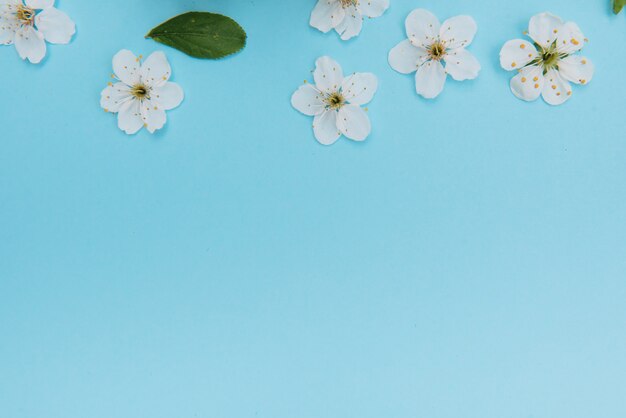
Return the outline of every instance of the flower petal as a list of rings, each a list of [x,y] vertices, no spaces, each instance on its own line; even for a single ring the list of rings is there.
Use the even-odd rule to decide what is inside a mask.
[[[140,64],[139,60],[130,50],[120,50],[113,58],[113,69],[115,74],[119,80],[130,86],[134,86],[140,82]]]
[[[316,67],[313,74],[317,88],[324,92],[330,93],[337,91],[343,80],[343,74],[341,66],[333,59],[327,56],[322,56],[316,62]]]
[[[418,68],[428,56],[427,50],[423,48],[414,46],[408,39],[401,42],[392,49],[389,54],[388,59],[390,66],[396,71],[404,74],[408,74],[416,71]]]
[[[454,80],[461,81],[471,79],[475,79],[478,75],[481,69],[481,65],[474,55],[462,48],[451,51],[447,54],[445,58],[446,67],[445,68],[446,72],[452,76]]]
[[[28,59],[31,63],[36,64],[42,61],[46,54],[46,46],[43,35],[31,26],[22,26],[16,33],[14,43],[19,55],[23,59]]]
[[[313,126],[315,136],[319,143],[326,145],[332,145],[339,138],[341,134],[337,126],[337,112],[333,110],[329,111],[326,111],[314,117]]]
[[[505,43],[500,52],[500,65],[507,71],[517,70],[524,67],[538,56],[538,52],[533,44],[524,40],[519,39],[515,39]]]
[[[30,8],[35,9],[46,9],[52,7],[54,4],[54,0],[25,0],[25,4]]]
[[[371,131],[371,124],[366,112],[360,107],[356,105],[349,104],[344,106],[338,111],[337,118],[337,126],[341,132],[348,138],[357,141],[363,141],[368,137]]]
[[[14,19],[9,19],[5,17],[0,15],[0,45],[9,45],[13,44],[15,37],[17,29],[18,31],[19,26],[18,22]]]
[[[345,12],[339,0],[319,0],[311,14],[310,21],[310,25],[325,33],[326,33],[338,25],[345,18]]]
[[[292,106],[297,110],[306,115],[311,116],[320,114],[326,109],[320,92],[316,88],[309,84],[304,84],[292,95],[291,102]]]
[[[134,99],[128,86],[121,82],[111,84],[104,89],[101,93],[101,99],[100,104],[103,109],[108,112],[115,113],[119,112],[120,108],[127,102]]]
[[[36,25],[39,31],[41,31],[46,41],[55,44],[68,44],[76,31],[75,27],[75,23],[71,20],[67,14],[53,7],[49,7],[36,15]]]
[[[563,53],[571,54],[580,50],[583,48],[585,41],[585,37],[584,35],[576,23],[572,22],[567,22],[562,26],[557,35],[557,42],[559,51]]]
[[[529,36],[540,45],[545,48],[549,47],[557,37],[557,35],[563,25],[562,20],[558,17],[548,13],[541,13],[532,17],[529,24]]]
[[[361,0],[359,6],[361,13],[365,16],[372,18],[378,17],[382,15],[389,7],[389,0]]]
[[[572,93],[571,86],[568,81],[564,80],[557,70],[552,69],[544,76],[545,82],[542,92],[542,97],[548,104],[556,106],[562,104],[570,98]]]
[[[559,63],[559,71],[561,76],[568,81],[578,84],[587,84],[593,78],[594,72],[594,66],[592,62],[585,57],[578,55],[572,55],[562,59]]]
[[[12,12],[15,6],[23,4],[22,0],[4,0],[0,2],[0,15],[4,13]]]
[[[335,28],[336,32],[340,35],[342,40],[348,40],[354,37],[359,35],[362,29],[363,18],[360,12],[353,6],[345,9],[345,17],[342,22],[338,24]]]
[[[405,24],[407,35],[412,44],[418,47],[426,48],[439,36],[440,25],[439,21],[435,15],[424,9],[416,9],[411,12],[406,19]]]
[[[447,48],[452,49],[463,48],[472,43],[477,31],[477,25],[474,19],[469,16],[456,16],[443,22],[440,29],[440,39],[445,42]]]
[[[140,69],[141,81],[146,84],[154,87],[163,85],[168,81],[171,75],[171,68],[166,56],[162,51],[158,51],[151,54],[142,64]]]
[[[130,135],[138,132],[142,128],[144,124],[141,113],[140,102],[134,99],[128,101],[119,109],[118,118],[118,127],[126,133]]]
[[[378,81],[376,75],[369,73],[355,73],[343,79],[342,88],[342,92],[346,100],[350,103],[358,105],[363,105],[368,103],[373,99],[378,87]]]
[[[444,87],[446,79],[446,71],[440,62],[431,60],[419,67],[416,74],[416,89],[417,93],[425,98],[430,99],[437,97],[442,91]]]
[[[527,101],[534,101],[539,97],[543,89],[545,82],[541,67],[537,66],[530,66],[521,69],[517,75],[511,79],[510,87],[514,95],[520,99]]]
[[[157,103],[150,99],[146,99],[141,102],[140,108],[141,114],[141,119],[143,120],[143,124],[151,134],[157,130],[162,128],[165,124],[167,119],[166,115],[165,110],[160,107]]]
[[[159,87],[154,87],[151,93],[151,99],[158,104],[159,107],[165,110],[170,110],[179,106],[184,99],[184,91],[177,83],[171,82],[167,82]]]

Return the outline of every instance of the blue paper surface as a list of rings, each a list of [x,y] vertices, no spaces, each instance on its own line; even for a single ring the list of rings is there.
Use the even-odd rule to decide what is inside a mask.
[[[608,1],[394,0],[384,17],[366,21],[361,36],[344,44],[335,33],[324,35],[307,25],[315,1],[241,0],[147,0],[61,1],[57,5],[76,21],[78,33],[70,45],[52,45],[43,65],[22,63],[13,47],[0,47],[0,418],[170,418],[174,417],[361,418],[624,418],[626,409],[626,15],[612,16]],[[532,15],[546,10],[577,23],[590,40],[583,53],[596,64],[596,76],[588,86],[575,86],[571,101],[560,107],[518,101],[509,91],[510,74],[499,67],[498,54],[505,41],[522,36]],[[413,77],[396,73],[387,65],[387,52],[405,37],[403,19],[415,7],[429,8],[442,20],[462,13],[474,16],[480,30],[469,50],[483,63],[479,79],[460,83],[449,80],[443,94],[433,102],[416,96]],[[100,92],[110,79],[112,56],[124,47],[144,56],[159,49],[166,52],[187,98],[157,135],[126,136],[99,106]],[[379,91],[368,109],[374,132],[364,144],[342,139],[330,148],[315,142],[310,119],[290,108],[290,97],[324,54],[339,60],[345,72],[374,72],[379,78]],[[244,26],[250,38],[245,52],[222,61],[199,61],[142,37],[158,23],[187,10],[208,10],[230,15]]]

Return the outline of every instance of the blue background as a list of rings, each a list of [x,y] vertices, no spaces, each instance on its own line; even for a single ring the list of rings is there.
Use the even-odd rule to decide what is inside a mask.
[[[70,46],[52,46],[43,66],[22,63],[13,47],[0,47],[0,416],[8,418],[112,418],[256,417],[279,418],[502,418],[623,418],[626,414],[626,170],[625,112],[626,16],[612,16],[607,1],[395,0],[383,18],[367,21],[360,37],[346,44],[307,26],[314,0],[205,1],[154,0],[63,1],[58,5],[76,21],[79,32]],[[498,54],[503,42],[520,36],[532,15],[546,10],[578,23],[590,40],[585,52],[598,68],[590,85],[575,88],[572,100],[562,107],[517,101],[508,89],[510,74],[499,68]],[[441,18],[470,13],[480,28],[471,50],[484,66],[475,82],[449,82],[439,99],[428,102],[415,95],[413,78],[396,73],[387,65],[387,52],[404,38],[403,22],[410,9],[426,6]],[[145,55],[165,49],[187,98],[158,135],[125,136],[99,107],[99,93],[109,80],[112,56],[123,47]],[[371,71],[379,76],[380,90],[369,108],[374,132],[364,144],[343,139],[330,148],[316,144],[308,118],[290,108],[290,95],[310,74],[317,57],[328,54],[339,61],[346,72]],[[220,62],[194,60],[142,37],[152,26],[189,8],[216,11],[235,17],[249,33],[245,52]]]

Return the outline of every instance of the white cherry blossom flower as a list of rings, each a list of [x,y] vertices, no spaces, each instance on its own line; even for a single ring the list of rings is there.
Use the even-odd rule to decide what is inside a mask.
[[[389,8],[389,0],[319,0],[311,14],[310,25],[325,33],[333,29],[340,35],[342,40],[348,40],[360,34],[364,16],[371,18],[379,17]]]
[[[122,50],[113,57],[113,76],[119,82],[109,84],[101,93],[101,106],[106,112],[117,113],[119,128],[128,134],[134,134],[144,127],[151,133],[163,127],[166,122],[166,115],[165,111],[178,107],[184,98],[183,89],[177,84],[169,81],[171,74],[171,67],[164,53],[159,51],[152,54],[141,64],[141,57],[136,57],[131,51]]]
[[[17,51],[21,58],[35,64],[40,63],[46,55],[46,41],[55,44],[68,44],[75,33],[75,25],[68,15],[54,7],[54,0],[0,0],[0,44],[7,45],[15,45]]]
[[[551,105],[559,105],[570,99],[572,92],[570,82],[576,84],[586,84],[592,79],[594,72],[594,66],[590,60],[576,53],[582,49],[586,39],[577,25],[572,22],[565,23],[558,17],[545,12],[531,18],[527,35],[535,42],[533,43],[520,39],[508,41],[503,47],[500,53],[500,63],[505,70],[518,71],[517,75],[511,79],[510,86],[513,93],[516,97],[526,101],[534,101],[541,95],[546,102]]]
[[[338,63],[329,57],[325,56],[316,60],[316,68],[313,73],[315,85],[310,84],[305,82],[293,95],[291,99],[292,106],[305,115],[314,116],[313,127],[315,137],[322,145],[332,145],[342,134],[355,141],[363,141],[368,137],[371,131],[371,126],[369,118],[365,110],[361,106],[370,102],[377,90],[378,84],[376,76],[370,73],[354,73],[344,78],[342,69]]]
[[[473,79],[477,77],[481,69],[480,63],[472,54],[465,49],[472,42],[477,30],[477,26],[473,18],[469,16],[457,16],[440,23],[436,16],[424,9],[415,9],[408,16],[405,23],[408,39],[403,41],[391,50],[389,54],[389,63],[394,70],[404,74],[416,73],[416,92],[425,98],[430,99],[437,97],[443,91],[447,75],[458,81]]]

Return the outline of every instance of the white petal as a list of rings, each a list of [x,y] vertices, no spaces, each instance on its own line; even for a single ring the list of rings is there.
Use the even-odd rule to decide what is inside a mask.
[[[578,84],[587,84],[593,78],[594,72],[594,66],[592,62],[585,57],[578,55],[572,55],[562,59],[559,63],[559,71],[562,77],[569,81]]]
[[[184,93],[182,88],[176,83],[171,82],[167,82],[159,87],[154,87],[151,93],[151,99],[158,104],[158,106],[165,110],[170,110],[179,106],[184,99]]]
[[[561,77],[558,71],[552,69],[544,76],[545,80],[544,86],[542,92],[543,99],[550,105],[558,105],[562,104],[570,98],[572,93],[571,86],[568,82]]]
[[[327,56],[322,56],[316,62],[316,67],[313,74],[317,88],[322,91],[329,93],[337,91],[343,80],[343,75],[341,66],[331,58]]]
[[[323,102],[321,93],[316,88],[309,84],[303,84],[292,96],[291,103],[294,108],[304,114],[310,116],[321,114],[324,110],[325,106]]]
[[[65,44],[69,43],[72,37],[76,32],[74,23],[67,14],[53,7],[49,7],[36,15],[36,25],[39,31],[41,31],[46,41],[55,44]]]
[[[585,41],[585,37],[584,35],[576,23],[572,22],[567,22],[562,26],[557,35],[558,51],[564,53],[571,54],[580,50],[583,48]]]
[[[339,109],[337,116],[337,126],[342,133],[349,138],[356,141],[363,141],[368,137],[371,131],[371,124],[366,112],[361,107],[349,104],[351,105],[346,105]]]
[[[37,31],[31,26],[23,26],[17,31],[14,43],[19,54],[22,59],[27,59],[32,63],[36,64],[42,61],[46,54],[46,45],[42,34]]]
[[[315,136],[318,141],[319,142],[324,145],[330,145],[337,141],[341,134],[337,126],[337,111],[331,110],[322,113],[314,117],[313,126]]]
[[[372,18],[378,17],[382,15],[389,7],[389,0],[360,0],[359,7],[363,15]]]
[[[19,27],[18,22],[14,19],[10,19],[3,17],[5,16],[0,16],[0,45],[8,45],[13,44],[16,33]]]
[[[507,71],[518,70],[524,67],[538,56],[538,52],[533,44],[524,40],[519,39],[515,39],[505,43],[500,52],[500,65]]]
[[[54,0],[25,0],[26,5],[31,8],[34,9],[46,9],[52,7],[54,4]]]
[[[140,104],[139,100],[128,100],[120,109],[118,115],[118,127],[126,133],[130,135],[138,132],[142,128],[144,123],[141,115]]]
[[[167,119],[166,114],[164,109],[160,107],[157,103],[149,99],[146,99],[141,102],[140,110],[141,112],[141,119],[143,120],[143,124],[151,134],[157,130],[162,128],[165,124]]]
[[[440,28],[440,24],[435,15],[424,9],[416,9],[411,12],[406,19],[405,24],[407,35],[410,41],[416,46],[426,48],[436,39],[438,38]]]
[[[541,13],[532,17],[529,24],[529,36],[540,45],[544,47],[549,47],[556,38],[563,24],[562,20],[558,17],[548,13]]]
[[[440,62],[432,60],[422,65],[417,71],[416,76],[416,89],[417,93],[425,98],[430,99],[437,97],[442,91],[444,87],[446,79],[446,73],[444,68]]]
[[[326,33],[338,25],[345,17],[345,12],[343,9],[339,0],[319,0],[311,14],[310,21],[310,25],[325,33]]]
[[[475,79],[478,75],[481,69],[481,66],[478,60],[470,53],[466,50],[461,48],[462,49],[457,49],[450,52],[445,56],[445,61],[446,65],[445,69],[447,73],[451,75],[455,80],[460,81],[471,79]]]
[[[139,60],[130,50],[120,50],[113,58],[113,70],[118,79],[130,86],[134,86],[140,82],[140,65]]]
[[[158,51],[151,54],[142,64],[140,69],[141,81],[147,85],[152,86],[160,86],[166,83],[169,79],[171,75],[171,67],[165,55],[162,51]]]
[[[428,56],[427,50],[423,48],[414,46],[408,39],[401,42],[390,51],[388,58],[390,66],[396,71],[404,74],[408,74],[416,71],[418,68]]]
[[[346,100],[350,103],[358,105],[363,105],[368,103],[373,99],[378,87],[378,81],[376,75],[369,73],[355,73],[345,78],[342,84],[342,92]]]
[[[446,43],[446,47],[450,49],[464,48],[470,44],[473,40],[477,31],[477,25],[474,19],[469,16],[456,16],[443,22],[440,29],[440,38]]]
[[[362,27],[363,22],[363,18],[358,10],[353,6],[345,9],[345,17],[342,22],[337,25],[335,29],[340,36],[342,40],[348,40],[360,34]]]
[[[544,81],[543,71],[541,67],[535,66],[531,66],[521,69],[517,75],[511,79],[510,86],[514,95],[520,99],[527,101],[534,101],[539,97],[543,89]]]
[[[8,13],[8,12],[13,10],[15,6],[21,5],[23,4],[22,0],[3,0],[1,1],[0,2],[0,15],[4,13]]]
[[[134,99],[130,92],[130,88],[122,82],[117,82],[119,83],[112,84],[106,87],[101,93],[101,99],[100,103],[102,108],[108,112],[115,113],[119,112],[120,108],[127,102]]]

